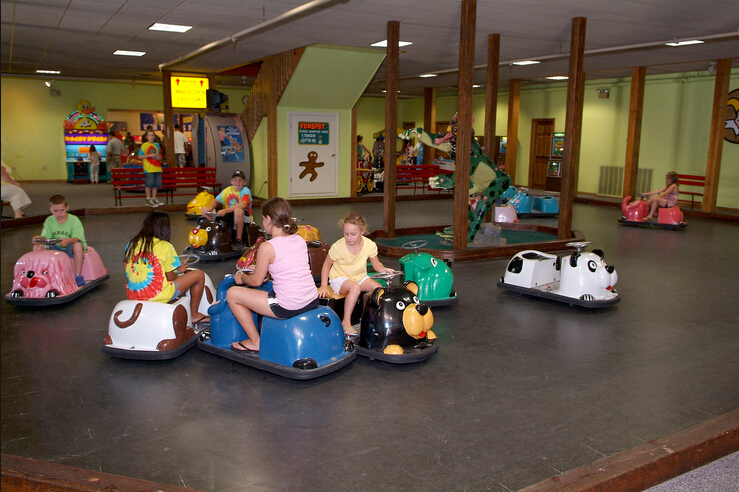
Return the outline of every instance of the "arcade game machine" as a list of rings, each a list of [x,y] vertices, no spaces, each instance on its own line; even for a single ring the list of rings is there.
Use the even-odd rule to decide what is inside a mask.
[[[217,180],[224,188],[228,186],[232,175],[235,170],[240,170],[245,173],[247,186],[251,188],[251,160],[249,144],[243,124],[238,114],[220,113],[208,113],[202,116],[194,115],[192,123],[192,150],[194,166],[199,167],[215,167]]]
[[[564,133],[552,133],[552,145],[550,157],[551,157],[547,167],[546,190],[550,191],[561,192],[562,163],[564,152]]]
[[[107,162],[106,147],[108,140],[108,130],[110,126],[94,109],[85,99],[77,102],[77,110],[70,114],[64,121],[64,135],[67,171],[68,175],[67,182],[81,184],[90,183],[89,166],[89,149],[91,145],[95,146],[97,152],[101,153],[99,175],[99,181],[104,182],[109,181],[111,177],[110,170]]]

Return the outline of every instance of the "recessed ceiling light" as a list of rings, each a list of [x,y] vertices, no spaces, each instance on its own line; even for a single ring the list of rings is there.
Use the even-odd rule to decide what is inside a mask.
[[[36,70],[36,73],[43,74],[60,74],[61,72],[57,70]]]
[[[418,77],[422,78],[426,78],[437,77],[437,74],[433,74],[429,73],[430,74],[423,74]]]
[[[174,32],[183,33],[189,31],[193,26],[178,25],[161,23],[155,23],[147,29],[157,31]]]
[[[701,40],[687,40],[685,41],[678,41],[667,43],[666,44],[667,46],[671,46],[676,47],[689,45],[698,44],[702,44],[705,42]]]
[[[475,84],[471,87],[476,88],[480,88],[483,86],[480,84]]]
[[[553,80],[568,80],[568,76],[550,76],[545,78]]]
[[[386,90],[382,90],[383,94],[384,93],[388,92]],[[400,93],[402,91],[399,90],[396,92]]]
[[[518,61],[512,62],[513,65],[517,65],[521,66],[537,64],[541,63],[539,61],[531,60],[521,60],[523,61]]]
[[[138,57],[143,56],[147,53],[146,52],[134,51],[121,50],[117,50],[112,54],[116,55],[127,56],[136,56]]]
[[[370,46],[377,47],[387,47],[387,39],[371,44]],[[412,44],[412,42],[400,41],[399,40],[398,45],[400,47],[406,46]]]

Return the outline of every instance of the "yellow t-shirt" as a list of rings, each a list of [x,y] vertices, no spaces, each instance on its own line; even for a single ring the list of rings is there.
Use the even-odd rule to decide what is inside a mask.
[[[334,261],[329,273],[329,278],[334,279],[340,277],[346,277],[356,282],[361,281],[367,274],[367,259],[377,256],[378,252],[376,244],[370,239],[366,237],[362,237],[363,244],[360,252],[356,255],[351,254],[347,247],[345,238],[341,238],[332,245],[328,253],[329,257]]]
[[[152,247],[152,251],[141,251],[142,242],[137,243],[134,250],[134,255],[131,260],[126,263],[125,271],[128,281],[126,288],[128,300],[139,300],[163,302],[169,302],[175,293],[176,289],[174,282],[167,280],[166,273],[174,270],[182,264],[175,249],[169,242],[155,238]]]

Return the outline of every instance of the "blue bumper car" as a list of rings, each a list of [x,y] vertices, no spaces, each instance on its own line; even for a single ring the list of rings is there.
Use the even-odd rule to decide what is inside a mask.
[[[235,285],[232,275],[228,276],[218,286],[215,303],[207,310],[210,317],[210,330],[202,334],[197,346],[205,351],[239,363],[295,380],[308,380],[323,376],[342,368],[352,362],[356,356],[354,345],[345,339],[340,320],[334,311],[324,305],[290,319],[277,319],[255,315],[255,323],[260,332],[260,352],[238,352],[231,349],[232,343],[243,340],[245,333],[236,319],[226,301],[226,291]],[[263,290],[270,290],[271,282],[258,287]],[[233,288],[249,288],[238,286]]]

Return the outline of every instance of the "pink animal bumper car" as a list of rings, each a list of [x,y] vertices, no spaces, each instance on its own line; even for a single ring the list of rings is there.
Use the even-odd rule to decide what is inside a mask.
[[[648,214],[649,210],[645,200],[635,200],[629,203],[632,197],[628,195],[622,202],[622,211],[623,215],[619,221],[620,223],[639,227],[661,228],[670,229],[683,229],[687,227],[682,211],[678,206],[666,208],[660,207],[657,211],[657,221],[645,221],[644,219]]]
[[[39,239],[38,242],[45,244],[47,249],[39,251],[32,251],[23,255],[15,264],[12,291],[5,296],[6,302],[13,305],[28,306],[45,306],[62,304],[73,300],[99,285],[109,278],[108,272],[96,250],[89,245],[84,256],[82,272],[85,282],[84,286],[77,286],[75,279],[74,261],[65,253],[61,251],[48,249],[53,244],[59,243],[59,239]]]

